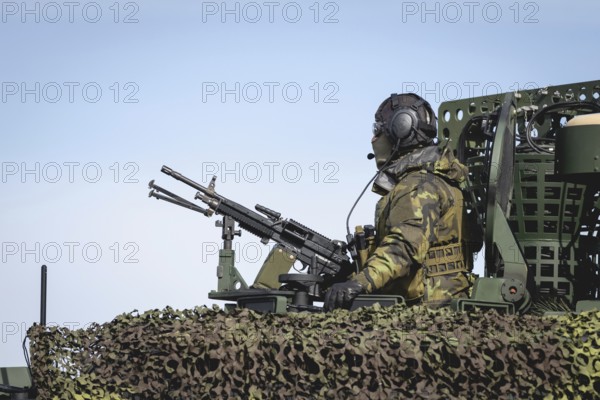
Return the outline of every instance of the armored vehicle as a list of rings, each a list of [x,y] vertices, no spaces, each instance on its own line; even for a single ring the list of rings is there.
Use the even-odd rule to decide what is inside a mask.
[[[459,311],[489,309],[516,318],[511,320],[515,327],[529,314],[544,315],[600,309],[600,81],[589,81],[443,102],[439,107],[438,146],[450,148],[469,169],[469,181],[464,190],[471,216],[477,221],[484,244],[484,275],[475,280],[470,298],[453,301],[452,308]],[[218,223],[223,241],[217,268],[217,289],[208,298],[229,301],[231,310],[250,309],[270,315],[297,312],[322,316],[323,292],[332,284],[346,278],[356,270],[356,258],[371,244],[374,233],[371,226],[360,227],[344,241],[331,239],[295,220],[282,218],[280,213],[261,205],[252,210],[216,192],[214,179],[206,187],[164,165],[162,172],[196,189],[196,197],[205,207],[183,198],[151,181],[151,196],[209,216],[216,214],[222,218]],[[239,234],[238,227],[259,237],[265,244],[273,240],[276,244],[264,263],[268,268],[281,272],[276,283],[260,273],[253,288],[247,284],[234,262],[233,239]],[[254,344],[240,343],[231,342],[242,350],[221,355],[206,338],[206,357],[216,357],[214,366],[208,358],[191,369],[204,368],[205,375],[223,377],[217,367],[228,369],[222,362],[229,357],[253,372],[260,358],[269,354],[267,343],[278,346],[277,338],[255,339]],[[441,371],[445,369],[430,356],[425,357],[427,349],[442,349],[448,357],[444,365],[466,365],[449,355],[456,347],[456,338],[441,338],[442,347],[435,345],[429,332],[424,341],[412,335],[405,336],[423,359],[407,358],[415,368],[434,365]],[[0,393],[11,399],[33,398],[33,392],[22,388],[30,385],[28,369],[1,369],[0,374]],[[156,318],[181,327],[181,318],[192,316],[201,323],[216,314],[204,309],[183,315],[168,309],[153,315],[118,317],[126,327]],[[541,362],[533,342],[545,339],[551,332],[522,340],[511,335],[507,349],[523,351]],[[355,300],[352,309],[370,305],[389,306],[404,302],[400,296],[362,295]],[[350,365],[335,365],[349,368],[349,374],[358,374],[358,359],[333,334],[332,338],[318,339],[346,352],[341,355]],[[286,353],[301,352],[304,345],[297,331],[287,337],[295,346],[278,349],[273,357],[287,365]],[[551,340],[569,340],[569,335],[579,335],[572,345],[590,345],[588,333],[558,326],[562,333]],[[186,362],[171,357],[166,360],[161,374],[184,374]],[[572,386],[580,384],[593,392],[599,383],[579,374],[579,381],[568,386],[569,393],[580,393]],[[233,373],[249,397],[262,398],[254,384]],[[343,389],[387,392],[386,379],[380,376],[363,389]],[[296,360],[310,371],[320,368],[306,353]],[[552,392],[551,386],[515,391],[540,396]],[[78,370],[70,378],[82,384],[96,375]],[[186,339],[175,332],[172,345],[187,350]],[[401,340],[394,339],[387,349],[399,349],[407,354]],[[301,263],[303,271],[292,274],[288,272],[293,263]],[[327,378],[314,388],[328,394]],[[42,327],[32,332],[39,343],[44,336]],[[493,344],[491,351],[499,345],[492,336],[479,345]],[[378,335],[377,322],[370,322],[370,335]],[[580,352],[566,363],[578,364],[584,352]],[[431,321],[443,324],[443,315],[431,314]],[[451,380],[438,393],[452,393]],[[492,360],[488,368],[510,368]],[[482,381],[477,387],[487,390],[497,390]],[[62,364],[54,373],[70,368],[71,364]],[[96,346],[105,338],[98,336],[90,346]],[[259,318],[242,314],[246,321],[255,321]],[[483,321],[492,326],[496,321],[481,317]],[[400,321],[406,326],[419,325],[410,321]],[[553,384],[538,376],[541,385]],[[263,358],[263,368],[274,367]],[[478,346],[459,347],[460,349],[471,351]],[[364,321],[371,321],[371,316],[361,314]],[[97,356],[105,347],[95,347]],[[87,354],[85,346],[77,357]],[[482,359],[490,361],[490,353]]]
[[[598,306],[600,280],[598,259],[600,244],[598,237],[600,206],[600,80],[443,102],[439,109],[438,145],[452,149],[459,160],[470,168],[469,181],[465,190],[471,212],[478,222],[485,245],[485,273],[474,283],[471,298],[453,302],[454,309],[491,308],[509,313],[550,310],[583,310]],[[204,209],[151,182],[150,195],[210,216],[214,213],[222,216],[221,229],[224,242],[217,271],[218,289],[209,294],[209,298],[235,301],[238,306],[273,312],[316,310],[312,303],[322,300],[323,289],[352,273],[365,231],[373,237],[372,226],[346,237],[347,242],[332,240],[291,219],[283,219],[279,213],[260,205],[253,211],[216,193],[214,179],[207,188],[164,165],[162,172],[198,190],[197,198],[209,206]],[[267,242],[274,240],[277,244],[265,262],[272,269],[281,269],[280,282],[285,284],[278,290],[249,288],[233,263],[232,240],[237,233],[236,224]],[[373,303],[392,304],[404,301],[396,296],[359,296],[353,308]],[[307,273],[288,274],[291,265],[299,260]],[[255,282],[261,283],[260,273]]]

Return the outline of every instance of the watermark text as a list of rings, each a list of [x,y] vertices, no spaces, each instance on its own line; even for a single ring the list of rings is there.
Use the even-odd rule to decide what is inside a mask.
[[[139,181],[136,176],[140,169],[138,164],[134,162],[115,162],[110,165],[105,165],[95,162],[77,162],[73,161],[59,162],[25,162],[8,161],[0,163],[0,178],[2,183],[74,183],[78,182],[95,183],[102,181],[117,183],[138,183]]]
[[[77,82],[73,81],[65,82],[19,82],[7,81],[0,84],[1,91],[0,96],[2,103],[74,103],[78,102],[91,103],[97,103],[103,99],[117,103],[138,103],[139,100],[137,96],[140,89],[139,85],[134,82],[128,82],[124,83],[114,82],[109,85],[103,85],[97,82],[92,81],[88,82]]]
[[[511,3],[467,1],[467,2],[411,2],[402,2],[402,22],[441,23],[458,23],[465,22],[469,23],[482,22],[495,24],[504,21],[509,21],[515,23],[525,23],[530,24],[539,22],[538,15],[541,6],[536,2],[527,2],[523,3],[515,2]]]
[[[340,9],[338,3],[334,2],[327,2],[321,3],[317,2],[306,4],[295,2],[279,2],[270,1],[266,2],[202,2],[202,22],[239,23],[247,23],[251,24],[262,23],[275,23],[279,22],[293,24],[306,20],[316,23],[334,24],[339,22],[338,15]]]
[[[96,24],[101,21],[110,21],[116,23],[125,23],[130,24],[139,22],[138,15],[140,8],[138,2],[112,2],[108,3],[100,2],[78,2],[74,1],[60,2],[17,2],[7,1],[1,3],[0,10],[2,23],[12,23],[16,22],[21,23],[75,23],[79,22]]]
[[[543,87],[535,82],[514,82],[508,86],[504,86],[497,82],[487,82],[466,81],[462,82],[402,82],[401,89],[401,93],[414,93],[422,97],[429,102],[435,102],[439,103],[447,101],[452,101],[461,99],[495,95],[507,92],[512,92],[524,90],[531,90]]]
[[[267,161],[260,162],[237,162],[233,163],[219,162],[203,162],[201,166],[202,174],[202,181],[207,183],[214,175],[222,183],[228,182],[242,183],[240,182],[253,183],[265,182],[272,183],[278,182],[293,183],[303,182],[322,183],[340,183],[337,175],[340,169],[338,164],[334,162],[315,162],[307,166],[293,161],[289,162]]]
[[[16,242],[9,241],[1,243],[2,263],[22,263],[33,262],[37,264],[42,263],[90,263],[94,264],[102,261],[118,263],[138,263],[140,259],[136,258],[140,249],[138,244],[134,242],[102,244],[94,241],[84,243],[75,241],[55,242]]]
[[[314,82],[308,86],[304,86],[297,82],[292,81],[286,82],[279,82],[271,81],[269,82],[202,82],[202,103],[215,102],[225,103],[229,102],[242,103],[273,103],[282,101],[286,103],[298,103],[303,99],[317,103],[339,103],[338,93],[340,89],[338,84],[334,82],[328,82],[324,83]]]

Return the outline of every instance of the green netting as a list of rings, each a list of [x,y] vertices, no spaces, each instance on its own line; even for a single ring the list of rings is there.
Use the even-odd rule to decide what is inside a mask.
[[[120,315],[111,322],[79,330],[64,328],[35,326],[30,329],[32,369],[41,399],[286,399],[389,399],[412,398],[442,399],[455,398],[591,398],[600,392],[600,311],[559,317],[511,316],[488,312],[456,313],[446,309],[435,310],[419,307],[394,306],[386,308],[373,307],[350,312],[343,310],[323,314],[293,313],[285,315],[259,314],[246,309],[229,313],[204,307],[181,311],[167,309]]]

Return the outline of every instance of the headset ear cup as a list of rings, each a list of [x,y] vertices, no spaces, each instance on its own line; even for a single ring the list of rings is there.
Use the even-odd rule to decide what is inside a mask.
[[[391,119],[388,127],[388,131],[389,131],[394,143],[400,142],[404,142],[411,134],[414,128],[417,121],[411,110],[401,109],[394,114]]]
[[[437,135],[437,118],[430,104],[424,99],[413,93],[407,93],[405,94],[393,94],[382,102],[375,113],[375,118],[376,124],[383,128],[388,139],[395,148],[422,146],[431,145],[434,139]]]

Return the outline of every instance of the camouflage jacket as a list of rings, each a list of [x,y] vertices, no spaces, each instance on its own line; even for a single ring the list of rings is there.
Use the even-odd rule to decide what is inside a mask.
[[[402,294],[408,302],[422,301],[431,306],[447,304],[454,297],[465,297],[470,287],[468,274],[472,267],[472,253],[465,247],[466,210],[460,185],[467,179],[467,168],[458,161],[449,150],[442,151],[435,146],[418,149],[400,158],[379,174],[372,190],[383,195],[376,207],[375,224],[376,228],[375,249],[369,256],[363,270],[352,279],[362,284],[368,293]]]

